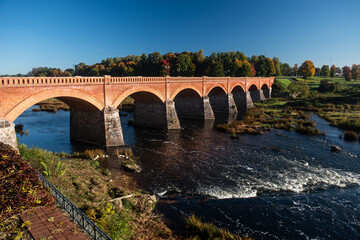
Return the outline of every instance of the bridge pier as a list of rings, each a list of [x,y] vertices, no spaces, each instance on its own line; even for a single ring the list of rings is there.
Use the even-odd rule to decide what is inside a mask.
[[[247,91],[245,92],[237,92],[233,93],[233,97],[236,105],[239,112],[241,111],[244,112],[248,109],[253,107],[254,106],[251,94],[251,92]]]
[[[136,127],[161,128],[170,129],[180,129],[180,123],[175,109],[175,105],[174,101],[166,100],[165,103],[143,102],[139,102],[135,101],[134,113],[133,118],[135,128]]]
[[[271,98],[271,93],[272,89],[270,87],[269,89],[263,90],[263,94],[265,98],[266,99]]]
[[[250,93],[252,100],[254,103],[257,102],[264,100],[265,100],[265,98],[263,90],[259,89],[261,90],[254,91],[250,91]]]
[[[176,110],[179,118],[196,119],[215,119],[215,118],[209,99],[210,98],[206,96],[202,98],[200,97],[176,97],[175,100]]]
[[[211,105],[213,112],[223,113],[234,114],[238,113],[238,110],[235,103],[234,98],[232,93],[227,93],[229,94],[215,94],[209,95],[209,97]]]
[[[89,143],[102,146],[123,146],[124,142],[123,137],[119,113],[117,109],[111,106],[107,106],[103,111],[81,111],[73,109],[70,110],[70,139],[72,140]]]
[[[15,128],[15,124],[11,122],[6,119],[2,118],[0,118],[0,142],[2,142],[9,145],[15,149],[17,152],[18,150],[18,146],[16,136]]]

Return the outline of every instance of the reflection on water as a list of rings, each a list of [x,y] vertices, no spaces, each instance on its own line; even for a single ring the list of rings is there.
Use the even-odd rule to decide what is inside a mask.
[[[267,132],[263,135],[240,135],[239,139],[233,140],[226,134],[213,129],[220,122],[227,122],[231,117],[217,117],[217,121],[191,121],[181,120],[182,130],[172,130],[136,129],[126,124],[132,116],[121,116],[123,132],[126,144],[132,148],[135,155],[139,157],[143,171],[133,175],[136,181],[146,189],[162,198],[158,205],[158,209],[173,220],[174,226],[181,221],[182,217],[193,213],[239,234],[247,234],[257,239],[360,239],[360,147],[358,142],[348,143],[338,137],[343,132],[320,119],[315,115],[311,115],[312,120],[316,120],[321,131],[327,131],[327,136],[310,137],[291,132],[280,131]],[[80,146],[70,144],[69,135],[69,113],[60,111],[56,114],[44,112],[34,113],[28,110],[15,121],[24,124],[24,129],[29,129],[29,135],[20,137],[20,141],[30,145],[39,146],[50,150],[72,152]],[[339,146],[344,150],[339,153],[330,153],[330,146],[334,144]],[[281,152],[273,151],[272,147],[279,147]],[[280,132],[282,136],[276,134]]]

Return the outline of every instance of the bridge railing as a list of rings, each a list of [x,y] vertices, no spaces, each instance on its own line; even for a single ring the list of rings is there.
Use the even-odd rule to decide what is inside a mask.
[[[254,77],[144,77],[140,76],[120,77],[102,76],[104,77],[84,77],[77,76],[73,77],[4,77],[0,78],[0,86],[8,86],[31,85],[63,85],[86,84],[104,84],[108,82],[113,83],[138,83],[155,82],[159,83],[161,82],[165,83],[166,81],[170,82],[193,81],[245,81],[265,81],[274,80],[274,78]],[[108,79],[106,82],[106,77]]]
[[[0,78],[0,85],[40,85],[73,84],[96,84],[103,83],[104,81],[104,77],[25,77],[13,78],[9,78],[5,77],[7,78]]]
[[[51,190],[52,194],[55,198],[58,204],[71,216],[73,220],[77,222],[91,237],[96,240],[113,240],[104,232],[88,217],[79,209],[68,199],[55,187],[43,176],[38,172],[39,178],[42,183]]]

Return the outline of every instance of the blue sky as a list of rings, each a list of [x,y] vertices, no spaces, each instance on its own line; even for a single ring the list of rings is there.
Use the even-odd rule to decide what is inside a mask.
[[[328,0],[249,0],[189,1],[185,0],[151,1],[123,1],[117,0],[89,1],[35,1],[0,0],[0,74],[26,73],[34,67],[42,66],[68,68],[80,62],[93,64],[109,57],[136,55],[158,51],[162,53],[204,50],[205,55],[220,51],[242,51],[248,56],[255,55],[277,56],[282,61],[292,65],[296,63],[300,64],[307,59],[312,60],[316,66],[333,63],[338,66],[360,64],[360,0],[344,0],[340,1]]]

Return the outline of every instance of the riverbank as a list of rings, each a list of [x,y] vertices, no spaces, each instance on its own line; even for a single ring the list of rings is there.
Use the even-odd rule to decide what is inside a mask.
[[[174,234],[171,229],[168,228],[162,215],[154,209],[157,201],[155,196],[142,191],[132,184],[133,179],[127,174],[123,174],[113,177],[110,171],[103,167],[108,157],[115,157],[113,156],[108,156],[101,150],[89,150],[82,154],[76,153],[71,157],[82,157],[68,159],[69,155],[65,154],[55,154],[45,150],[34,148],[28,148],[24,145],[20,145],[20,153],[23,158],[30,162],[32,166],[43,174],[56,187],[99,226],[114,239],[205,239],[217,237],[221,239],[243,239],[238,236],[232,234],[225,230],[219,229],[212,224],[202,222],[192,215],[187,221],[186,232]],[[116,151],[116,156],[120,156],[127,159],[127,164],[135,165],[133,161],[129,160],[131,155],[128,150],[122,152]],[[115,161],[121,166],[122,159]],[[66,158],[61,160],[60,155]]]
[[[32,224],[29,222],[21,222],[20,218],[20,214],[24,213],[36,208],[47,205],[52,205],[54,200],[49,191],[43,186],[39,180],[38,175],[28,162],[20,158],[16,152],[10,147],[0,142],[0,200],[1,204],[0,213],[0,239],[31,239],[31,238],[26,228]]]

